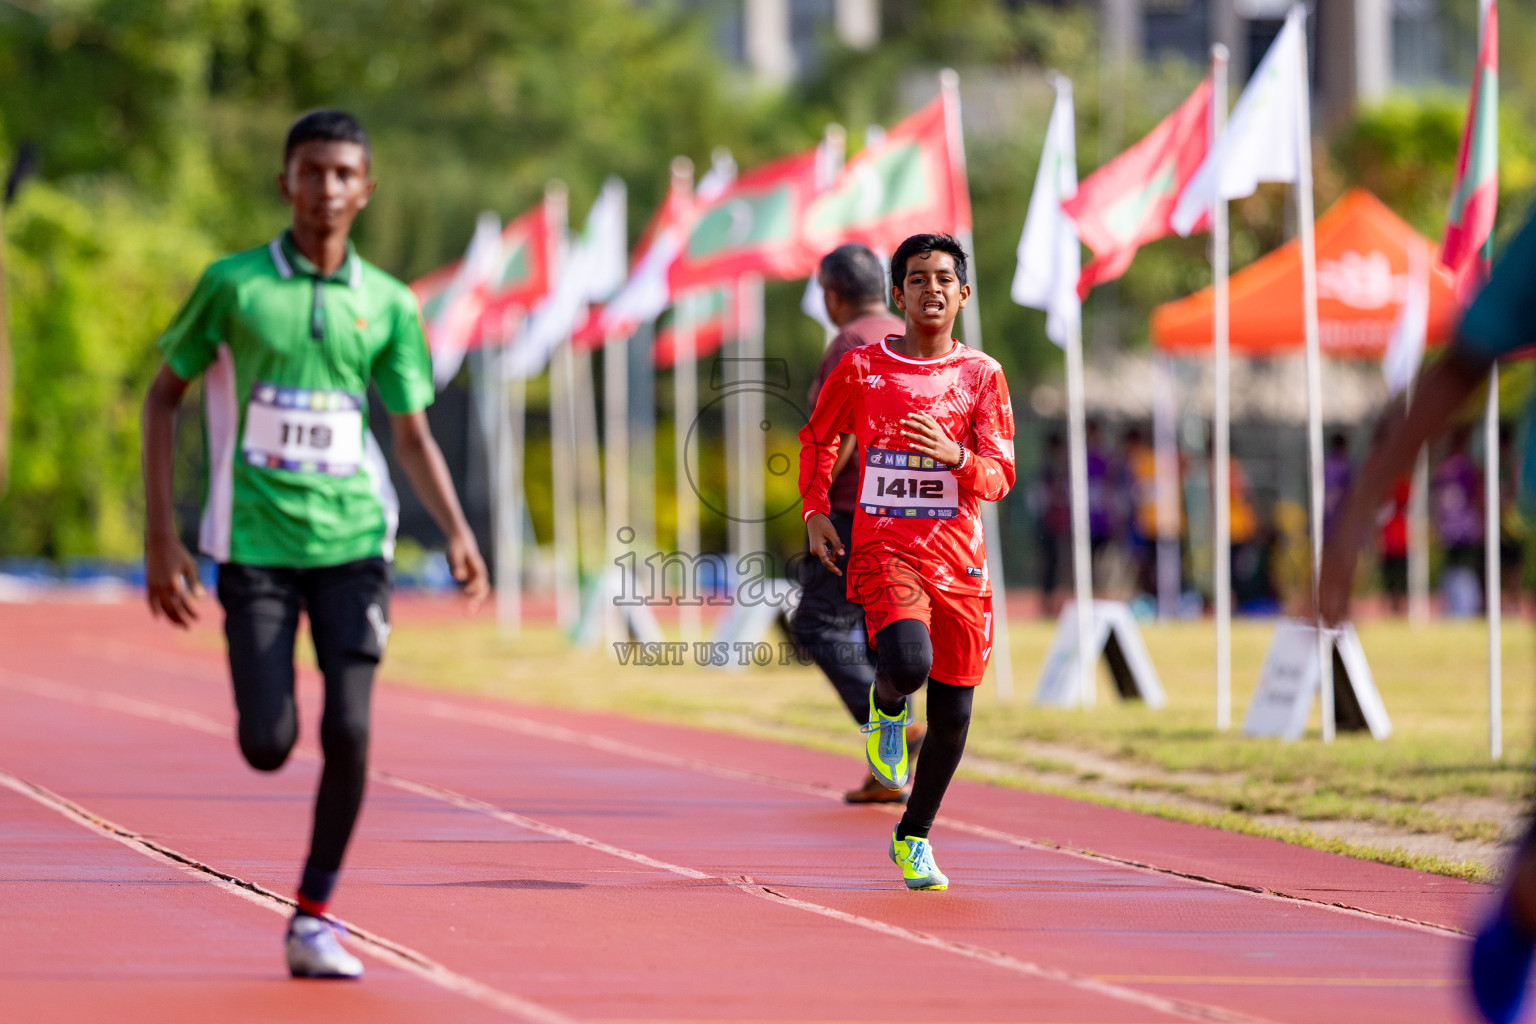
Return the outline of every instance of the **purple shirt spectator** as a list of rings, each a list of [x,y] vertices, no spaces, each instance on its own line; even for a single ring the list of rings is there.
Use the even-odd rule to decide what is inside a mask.
[[[891,335],[900,336],[905,333],[905,321],[889,314],[878,314],[859,318],[846,324],[830,343],[819,365],[817,373],[809,391],[809,403],[813,409],[818,396],[827,379],[842,357],[854,349],[877,343]],[[832,482],[829,492],[829,501],[833,511],[854,514],[858,498],[859,460],[856,456]]]

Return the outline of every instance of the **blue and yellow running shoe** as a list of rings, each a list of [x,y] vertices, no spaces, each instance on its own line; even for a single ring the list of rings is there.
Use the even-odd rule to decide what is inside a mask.
[[[872,775],[885,787],[892,790],[900,790],[906,785],[909,774],[909,760],[905,729],[909,719],[909,707],[905,705],[899,715],[889,716],[880,710],[875,700],[875,689],[872,684],[870,692],[870,717],[868,723],[860,728],[866,735],[866,756]]]
[[[933,856],[931,845],[927,839],[912,837],[901,839],[893,830],[890,848],[890,859],[901,868],[906,886],[912,890],[945,890],[948,886],[948,879],[937,866]]]

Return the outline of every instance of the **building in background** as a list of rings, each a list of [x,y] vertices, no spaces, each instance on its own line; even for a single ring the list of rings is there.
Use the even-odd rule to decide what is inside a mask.
[[[829,38],[855,49],[870,49],[880,41],[880,0],[682,0],[681,6],[703,10],[713,18],[718,46],[729,58],[747,68],[765,85],[785,84],[815,66],[820,45]]]
[[[1311,0],[1310,29],[1314,94],[1321,124],[1347,116],[1358,104],[1378,101],[1396,88],[1443,84],[1451,75],[1444,59],[1447,28],[1442,17],[1442,0]],[[1092,0],[1101,8],[1103,58],[1109,63],[1176,55],[1197,64],[1205,63],[1210,45],[1223,41],[1230,51],[1234,85],[1241,85],[1275,37],[1293,0]],[[1031,0],[1015,0],[1020,7]]]

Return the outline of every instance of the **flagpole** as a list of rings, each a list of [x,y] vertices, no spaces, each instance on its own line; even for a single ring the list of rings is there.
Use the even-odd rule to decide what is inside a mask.
[[[1002,555],[1003,540],[996,502],[980,502],[980,511],[985,541],[988,572],[994,593],[992,622],[994,629],[992,664],[997,695],[1001,702],[1010,702],[1014,693],[1006,583]],[[966,180],[966,170],[958,73],[946,67],[939,75],[941,93],[947,108],[945,120],[949,130],[950,159],[960,170],[962,180]],[[967,344],[979,351],[984,351],[979,303],[979,277],[973,233],[968,227],[961,232],[962,247],[972,256],[969,277],[972,294],[961,312],[963,334]]]
[[[1424,445],[1417,455],[1411,481],[1408,515],[1408,617],[1410,624],[1416,627],[1426,625],[1430,620],[1428,532],[1428,448]]]
[[[506,639],[516,639],[520,634],[521,619],[520,588],[520,554],[517,550],[521,524],[520,453],[513,452],[516,438],[509,392],[511,384],[500,371],[500,359],[487,358],[482,361],[482,390],[488,393],[488,404],[492,421],[492,465],[493,523],[496,564],[495,610],[499,634]],[[504,350],[507,343],[509,313],[501,327],[498,349]]]
[[[1499,369],[1496,361],[1490,370],[1485,414],[1485,595],[1488,637],[1489,750],[1491,759],[1497,761],[1502,757],[1502,655],[1501,646],[1502,592],[1500,542],[1500,514]],[[1478,52],[1480,62],[1488,39],[1489,17],[1497,0],[1479,0]],[[1491,227],[1482,247],[1480,279],[1485,282],[1492,258],[1493,235]],[[1497,91],[1493,95],[1495,107],[1489,130],[1493,133],[1494,177],[1497,183]],[[1479,89],[1489,87],[1488,75],[1484,74]],[[1491,77],[1497,90],[1497,72]],[[1493,60],[1497,66],[1497,52]]]
[[[1153,431],[1156,499],[1156,527],[1157,549],[1156,574],[1158,617],[1169,622],[1177,615],[1181,579],[1179,537],[1180,509],[1177,437],[1178,383],[1169,358],[1158,354],[1153,362],[1156,384]]]
[[[739,436],[743,461],[743,488],[742,555],[763,553],[766,545],[764,534],[764,471],[766,467],[766,452],[764,392],[758,387],[741,389],[742,416]],[[739,282],[742,328],[737,354],[746,360],[744,367],[762,367],[764,354],[765,303],[764,280],[759,274],[747,274]]]
[[[574,422],[571,408],[573,377],[569,342],[557,344],[549,365],[550,401],[550,440],[553,514],[554,580],[557,622],[561,629],[572,629],[579,613],[578,600],[573,583],[577,556]],[[567,261],[568,203],[564,183],[552,182],[546,189],[549,222],[555,227],[551,247],[551,284],[555,287]]]
[[[578,545],[576,562],[579,606],[580,643],[585,646],[595,643],[602,635],[602,622],[588,620],[586,601],[591,597],[593,588],[600,591],[606,576],[601,571],[601,560],[606,551],[604,536],[604,500],[597,418],[597,399],[593,374],[593,360],[590,350],[575,351],[573,340],[568,338],[565,344],[571,351],[573,382],[571,406],[576,475]],[[590,575],[595,561],[600,572],[594,581]]]
[[[1091,575],[1089,528],[1083,357],[1081,322],[1072,327],[1066,348],[1066,380],[1068,396],[1069,442],[1074,585],[1078,641],[1079,694],[1083,708],[1092,708],[1096,701],[1097,652],[1093,651],[1093,599]]]
[[[1323,742],[1332,743],[1335,735],[1335,716],[1332,664],[1332,636],[1317,615],[1323,534],[1324,495],[1321,366],[1318,312],[1310,117],[1310,93],[1304,35],[1303,43],[1298,47],[1302,96],[1296,104],[1298,160],[1296,196],[1301,248],[1308,412],[1310,497],[1311,573],[1312,603],[1319,663]]]
[[[632,543],[635,531],[629,521],[629,407],[628,338],[622,331],[607,336],[603,350],[604,448],[604,537],[607,555],[602,577],[606,580],[604,616],[605,638],[610,645],[626,639],[624,624],[614,600],[624,593],[623,584],[615,575],[622,571],[617,563],[622,557],[627,546],[620,538],[620,531],[627,529]]]
[[[679,588],[683,598],[679,610],[680,637],[686,642],[695,642],[702,637],[702,616],[700,604],[686,601],[696,585],[697,577],[691,580],[687,578],[692,559],[698,555],[700,545],[698,499],[691,482],[697,478],[697,464],[690,454],[687,438],[698,412],[696,356],[693,315],[693,293],[674,296],[673,422],[676,534],[677,552],[685,556],[680,571],[685,575]]]
[[[496,373],[492,385],[504,390],[502,401],[505,405],[507,438],[504,460],[499,474],[502,479],[499,503],[506,508],[503,520],[507,574],[505,591],[498,589],[498,623],[504,635],[514,639],[520,635],[522,620],[522,568],[524,549],[525,492],[524,479],[527,434],[526,427],[526,378],[518,373],[508,382],[501,373]]]
[[[561,342],[556,349],[550,368],[550,435],[553,511],[554,567],[557,620],[560,627],[568,631],[574,627],[579,616],[579,598],[576,579],[578,571],[577,485],[576,480],[573,405],[574,376],[569,342]]]
[[[1502,677],[1501,626],[1502,602],[1500,536],[1500,506],[1499,369],[1496,362],[1490,370],[1484,420],[1485,438],[1485,596],[1487,624],[1489,755],[1496,762],[1502,755]]]
[[[1212,253],[1214,285],[1213,339],[1214,381],[1212,492],[1214,517],[1213,583],[1216,636],[1216,729],[1226,732],[1231,726],[1231,648],[1230,403],[1229,261],[1229,202],[1218,192],[1212,208]],[[1228,49],[1219,43],[1212,47],[1212,152],[1224,133],[1227,110]]]

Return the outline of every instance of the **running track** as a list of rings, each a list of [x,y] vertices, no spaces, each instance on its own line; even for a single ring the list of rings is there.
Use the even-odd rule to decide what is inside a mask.
[[[923,1022],[1403,1022],[1468,1020],[1458,979],[1467,928],[1487,894],[1467,883],[1049,797],[961,781],[952,790],[934,840],[955,887],[945,893],[906,893],[884,854],[892,813],[838,804],[837,789],[858,775],[854,760],[696,730],[462,697],[386,683],[375,699],[374,780],[336,904],[370,970],[363,984],[291,983],[282,971],[279,937],[305,844],[314,779],[314,701],[305,704],[300,754],[279,774],[264,777],[243,767],[231,740],[231,706],[219,657],[181,642],[137,605],[45,605],[0,605],[0,1018],[9,1021],[252,1021]]]

